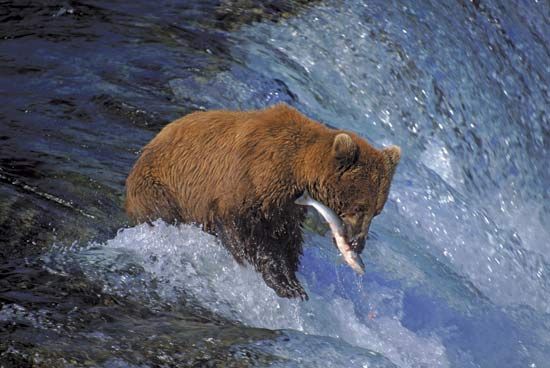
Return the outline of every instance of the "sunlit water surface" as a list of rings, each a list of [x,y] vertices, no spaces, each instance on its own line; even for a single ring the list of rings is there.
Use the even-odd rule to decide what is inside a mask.
[[[329,238],[308,230],[299,275],[311,298],[306,302],[278,298],[252,269],[237,265],[218,240],[192,225],[145,224],[120,230],[112,239],[68,244],[56,242],[38,261],[48,273],[68,277],[74,272],[99,285],[102,293],[134,303],[152,313],[169,310],[177,314],[181,304],[195,308],[202,317],[250,334],[249,327],[279,331],[273,336],[261,335],[232,345],[234,359],[248,351],[268,358],[250,361],[256,366],[308,367],[546,367],[550,359],[550,243],[548,154],[550,65],[549,34],[550,8],[546,2],[519,1],[427,1],[414,3],[402,1],[324,1],[287,19],[244,25],[233,31],[220,31],[214,37],[223,38],[226,50],[203,42],[202,61],[192,68],[170,63],[160,86],[151,87],[191,109],[220,108],[256,108],[283,101],[293,105],[308,115],[339,128],[353,130],[380,147],[389,144],[401,145],[403,154],[384,213],[375,219],[364,255],[367,271],[362,278],[340,262]],[[0,321],[25,318],[37,328],[55,332],[67,328],[50,324],[46,313],[26,310],[16,303],[5,303],[0,311]],[[137,362],[130,358],[95,359],[105,366],[131,366]],[[85,343],[125,335],[102,327]],[[169,57],[165,43],[159,51],[153,43],[142,47],[145,55]],[[136,129],[131,139],[136,149],[153,135]],[[225,60],[216,73],[208,69],[209,58]],[[126,167],[115,174],[123,178],[136,154],[125,154]],[[126,53],[107,61],[119,74],[120,64]],[[132,105],[141,99],[121,90]],[[146,67],[130,63],[128,74]],[[168,49],[177,55],[179,38]],[[216,338],[200,335],[202,340],[216,344]],[[83,333],[74,333],[74,339],[82,344]],[[166,362],[182,362],[174,354]],[[119,194],[123,190],[120,183],[112,185]],[[91,85],[104,81],[84,78]],[[178,18],[172,13],[169,21],[177,24]],[[165,332],[177,341],[176,331]],[[110,81],[119,89],[123,83]]]

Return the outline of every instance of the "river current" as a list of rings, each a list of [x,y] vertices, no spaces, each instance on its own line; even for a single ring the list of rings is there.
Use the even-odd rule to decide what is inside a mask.
[[[545,1],[527,0],[363,1],[280,2],[228,1],[181,2],[136,0],[132,2],[4,2],[0,9],[0,358],[0,366],[121,367],[175,366],[376,367],[547,367],[550,361],[550,197],[549,157],[550,121],[550,5]],[[197,109],[247,109],[264,107],[279,102],[286,102],[311,117],[338,128],[352,130],[379,147],[395,144],[402,147],[402,156],[384,212],[374,220],[363,256],[367,273],[361,277],[340,261],[328,235],[309,225],[299,275],[311,298],[308,302],[278,298],[251,268],[238,266],[216,238],[191,225],[129,225],[122,209],[125,179],[140,150],[167,122]]]

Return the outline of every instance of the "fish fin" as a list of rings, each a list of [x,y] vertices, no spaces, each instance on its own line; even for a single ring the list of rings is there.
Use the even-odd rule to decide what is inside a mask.
[[[297,199],[295,201],[296,204],[303,205],[309,205],[310,196],[307,190],[304,190],[303,194]]]

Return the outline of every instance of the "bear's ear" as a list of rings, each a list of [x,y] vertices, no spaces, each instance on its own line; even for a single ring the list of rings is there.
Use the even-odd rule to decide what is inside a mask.
[[[351,136],[345,133],[341,133],[335,136],[332,148],[333,154],[334,156],[342,165],[347,166],[353,164],[357,160],[358,154],[358,147],[351,137]]]
[[[386,165],[390,171],[393,171],[399,162],[400,160],[401,155],[401,151],[400,147],[396,146],[390,146],[388,147],[383,149],[384,158],[386,163]]]

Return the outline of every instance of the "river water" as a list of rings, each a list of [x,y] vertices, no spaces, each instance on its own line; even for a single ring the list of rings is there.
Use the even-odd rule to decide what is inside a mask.
[[[137,0],[126,4],[104,1],[3,2],[0,8],[0,366],[7,367],[43,366],[60,367],[234,366],[325,367],[547,367],[550,360],[550,186],[549,167],[550,5],[544,0],[331,1],[313,2],[253,1],[153,2]],[[299,275],[310,296],[308,303],[278,298],[250,268],[238,266],[215,238],[190,225],[129,226],[123,212],[124,179],[141,149],[167,122],[193,110],[216,108],[258,108],[284,101],[319,121],[358,133],[378,146],[401,145],[403,154],[385,210],[374,221],[363,257],[368,271],[362,278],[340,262],[327,234],[308,230]]]

